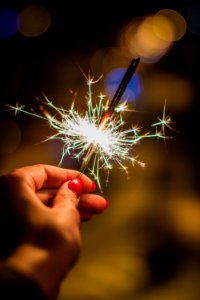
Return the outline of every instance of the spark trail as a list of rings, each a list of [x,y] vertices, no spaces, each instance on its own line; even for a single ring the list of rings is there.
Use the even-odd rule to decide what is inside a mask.
[[[11,110],[14,110],[15,114],[22,112],[45,121],[54,132],[54,133],[44,140],[61,140],[63,144],[62,154],[58,165],[61,166],[65,157],[70,156],[82,162],[79,172],[89,171],[101,190],[101,181],[100,174],[102,170],[109,172],[115,165],[127,173],[127,163],[131,162],[133,166],[136,162],[144,167],[144,163],[137,160],[137,156],[133,153],[134,147],[138,142],[145,138],[166,138],[165,133],[165,126],[169,127],[171,123],[171,118],[165,114],[166,106],[165,102],[162,118],[158,118],[159,122],[155,123],[151,125],[155,132],[141,133],[142,128],[131,125],[129,129],[124,129],[124,120],[123,115],[126,111],[130,111],[126,102],[120,102],[121,97],[137,66],[139,60],[133,60],[129,66],[125,75],[111,102],[108,97],[100,94],[97,100],[92,98],[92,85],[96,83],[92,77],[87,78],[88,91],[86,96],[87,100],[87,109],[83,112],[78,112],[75,108],[75,102],[73,101],[69,109],[58,107],[44,95],[44,100],[39,100],[43,105],[42,109],[39,113],[32,109],[28,109],[23,105],[16,104],[16,106],[8,105]]]
[[[103,115],[100,121],[99,126],[99,130],[104,130],[106,127],[115,110],[115,109],[119,103],[122,96],[125,91],[127,86],[135,72],[140,60],[140,58],[136,58],[138,59],[132,59],[132,60],[127,69],[116,91],[112,100],[109,105],[107,110]],[[82,173],[86,169],[87,165],[89,162],[92,155],[95,150],[96,145],[94,144],[92,145],[91,145],[82,163],[80,170]]]

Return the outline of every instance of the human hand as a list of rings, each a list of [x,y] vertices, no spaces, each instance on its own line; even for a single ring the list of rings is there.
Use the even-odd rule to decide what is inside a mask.
[[[95,187],[94,183],[85,175],[80,176],[83,184],[83,191],[79,200],[76,194],[68,188],[68,183],[79,175],[79,171],[69,170],[47,165],[36,165],[17,169],[9,174],[0,177],[1,199],[0,217],[1,221],[0,231],[2,238],[1,256],[4,257],[4,263],[36,281],[50,299],[55,299],[58,294],[60,283],[77,260],[80,250],[81,239],[80,234],[80,225],[81,221],[89,220],[93,214],[102,212],[107,207],[107,202],[102,196],[91,194]]]

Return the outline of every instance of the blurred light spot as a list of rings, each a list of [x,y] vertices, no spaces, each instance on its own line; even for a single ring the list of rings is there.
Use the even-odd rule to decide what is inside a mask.
[[[90,65],[94,73],[97,74],[102,75],[104,72],[105,74],[105,67],[106,65],[106,69],[110,67],[109,66],[111,62],[112,58],[111,59],[112,55],[113,49],[109,47],[105,47],[107,48],[102,48],[97,50],[92,56],[90,60]],[[110,59],[107,58],[109,57]],[[106,63],[109,62],[108,64]]]
[[[128,56],[131,57],[136,54],[137,56],[137,54],[134,49],[134,44],[135,36],[139,26],[144,19],[142,18],[136,18],[138,19],[134,19],[131,21],[124,27],[119,36],[119,47],[121,51],[123,54]]]
[[[14,10],[5,9],[1,9],[0,12],[0,39],[5,39],[11,36],[16,33],[18,28],[17,23],[18,25],[18,19],[17,12],[13,11]]]
[[[182,38],[182,37],[185,33],[187,28],[187,25],[185,20],[181,14],[174,10],[168,9],[163,9],[158,12],[158,13],[154,15],[153,20],[154,30],[156,35],[162,39],[166,41],[176,41]]]
[[[159,59],[166,53],[169,48],[171,44],[171,42],[167,41],[165,41],[160,38],[155,34],[153,22],[153,17],[148,17],[141,23],[137,31],[135,38],[135,50],[138,55],[139,56],[143,57],[144,61],[149,62],[155,62]],[[134,46],[133,43],[132,46]]]
[[[175,31],[175,30],[170,20],[166,17],[161,14],[156,14],[153,18],[153,22],[154,30],[155,34],[160,38],[166,41],[174,41]]]
[[[185,193],[184,195],[178,196],[172,198],[173,201],[169,201],[168,212],[169,216],[170,224],[174,231],[183,242],[191,246],[199,244],[200,228],[200,221],[199,217],[200,211],[199,196],[192,193],[189,194]]]
[[[29,37],[33,37],[38,36],[42,34],[47,31],[51,23],[51,18],[49,13],[44,7],[35,5],[36,6],[30,6],[23,9],[19,15],[19,32],[23,35]]]
[[[126,69],[124,68],[118,68],[120,69],[115,69],[108,73],[105,82],[105,88],[106,92],[109,96],[111,98],[113,97],[125,73]],[[140,94],[141,90],[141,85],[139,76],[136,74],[135,74],[130,81],[123,95],[122,96],[121,101],[123,101],[128,100],[126,101],[134,100]]]
[[[194,87],[192,83],[184,78],[174,74],[156,73],[158,74],[151,74],[143,83],[144,87],[143,92],[143,99],[147,98],[147,105],[155,108],[153,109],[159,108],[163,104],[165,99],[167,99],[167,107],[171,109],[182,111],[188,108],[191,104],[194,99]]]
[[[154,16],[149,16],[144,18],[143,18],[133,22],[130,22],[125,29],[120,38],[120,46],[123,52],[127,52],[132,57],[137,56],[141,57],[142,62],[151,63],[158,61],[169,49],[173,42],[161,39],[157,34],[155,34]]]
[[[187,14],[188,28],[191,33],[195,34],[200,35],[200,4],[195,4],[197,5],[193,5],[189,7],[188,6]]]
[[[102,48],[96,51],[92,56],[90,61],[90,65],[93,72],[95,74],[101,75],[110,72],[113,68],[117,68],[124,67],[127,65],[127,58],[125,58],[119,50],[120,49],[108,47],[106,48]]]
[[[21,137],[21,132],[17,124],[11,120],[7,119],[1,119],[0,122],[0,142],[1,140],[0,147],[0,154],[9,154],[15,151],[18,147],[20,143]]]

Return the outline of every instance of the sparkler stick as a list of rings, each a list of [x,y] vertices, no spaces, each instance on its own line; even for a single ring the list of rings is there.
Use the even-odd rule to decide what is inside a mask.
[[[126,71],[124,76],[111,102],[100,93],[98,101],[93,101],[92,92],[92,85],[96,83],[90,76],[87,79],[88,91],[87,98],[87,110],[83,113],[78,112],[75,108],[75,101],[72,102],[69,109],[57,106],[48,98],[43,94],[45,100],[37,99],[43,104],[39,106],[39,113],[33,109],[27,109],[25,105],[21,105],[17,102],[15,106],[8,104],[9,109],[14,110],[15,115],[20,112],[26,113],[27,115],[36,117],[48,123],[51,129],[55,132],[48,137],[43,141],[52,140],[59,140],[63,142],[63,146],[59,166],[63,163],[64,157],[69,156],[78,160],[82,159],[82,163],[79,170],[80,178],[83,172],[87,169],[96,182],[102,192],[100,173],[103,169],[108,175],[114,164],[128,174],[128,168],[124,162],[131,162],[132,166],[136,163],[143,167],[146,165],[142,162],[138,161],[137,157],[133,152],[135,145],[145,138],[159,138],[166,139],[165,131],[166,127],[171,128],[172,121],[169,115],[166,115],[166,101],[165,103],[162,117],[157,119],[159,121],[151,125],[155,129],[142,134],[141,129],[143,128],[132,124],[130,128],[126,129],[123,128],[124,121],[123,118],[123,113],[129,110],[125,100],[119,104],[120,100],[138,65],[140,58],[132,60]],[[91,166],[88,166],[93,155],[93,160]],[[113,115],[116,111],[116,116]],[[75,182],[72,182],[74,187]]]
[[[133,59],[130,64],[117,89],[111,102],[107,111],[103,117],[100,123],[100,127],[103,126],[104,126],[104,122],[107,123],[106,120],[110,118],[114,111],[114,110],[119,103],[121,98],[125,91],[127,86],[135,72],[136,69],[140,61],[140,58],[136,58],[138,59]]]
[[[102,130],[106,127],[107,123],[113,114],[116,107],[119,103],[126,89],[128,84],[133,76],[140,61],[140,57],[136,59],[132,59],[132,60],[127,69],[112,99],[107,111],[106,112],[100,120],[99,129]],[[85,170],[95,149],[96,144],[92,144],[88,151],[82,163],[80,168],[80,172],[83,173]]]

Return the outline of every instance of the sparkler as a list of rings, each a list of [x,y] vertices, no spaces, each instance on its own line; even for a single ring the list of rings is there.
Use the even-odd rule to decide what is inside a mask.
[[[124,124],[123,113],[129,110],[125,100],[120,104],[121,98],[139,63],[139,58],[132,60],[111,102],[108,97],[100,94],[98,101],[93,99],[92,94],[92,85],[96,83],[93,77],[87,77],[88,92],[87,95],[87,110],[81,114],[75,108],[75,101],[73,101],[69,109],[55,106],[44,94],[44,101],[38,99],[43,103],[40,114],[32,109],[28,110],[24,105],[20,105],[16,102],[16,106],[8,105],[15,113],[22,112],[41,119],[48,122],[49,126],[56,132],[49,137],[44,141],[57,139],[63,141],[63,146],[61,158],[58,166],[62,165],[64,158],[68,155],[80,161],[82,158],[82,163],[80,169],[80,174],[87,169],[93,177],[101,190],[100,170],[105,170],[109,173],[113,166],[116,165],[128,174],[126,162],[130,162],[133,164],[138,163],[143,167],[145,164],[137,160],[137,157],[133,155],[133,147],[141,140],[145,138],[166,138],[165,133],[165,126],[170,127],[171,119],[168,115],[166,118],[165,108],[166,104],[165,102],[162,118],[158,118],[159,122],[152,124],[155,129],[154,133],[148,132],[140,135],[141,128],[134,126],[128,129],[124,129]],[[91,157],[93,159],[91,164]]]
[[[104,130],[107,125],[113,114],[115,109],[119,103],[122,96],[135,71],[139,63],[140,59],[141,58],[137,58],[132,60],[123,77],[121,82],[118,87],[110,104],[107,110],[104,114],[100,122],[99,126],[99,130]],[[90,147],[85,158],[82,163],[80,170],[83,173],[92,155],[95,150],[96,145],[94,144],[90,146]]]

